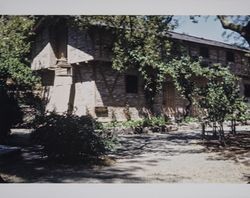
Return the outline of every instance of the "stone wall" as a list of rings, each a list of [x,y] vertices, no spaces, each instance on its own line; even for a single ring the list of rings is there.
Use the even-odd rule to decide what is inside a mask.
[[[119,73],[111,68],[111,62],[93,61],[88,63],[83,63],[78,65],[74,64],[73,67],[73,79],[69,76],[55,76],[54,81],[54,87],[47,84],[44,95],[47,99],[47,111],[55,111],[59,113],[63,113],[68,111],[70,106],[72,108],[72,112],[75,114],[80,116],[89,114],[101,121],[113,121],[111,120],[123,121],[127,119],[128,113],[132,119],[140,119],[145,112],[145,99],[144,97],[142,80],[139,76],[137,71],[132,70],[125,73]],[[138,76],[138,93],[126,93],[125,84],[125,78],[126,74]],[[162,108],[162,97],[160,93],[156,98],[155,109],[159,112]],[[100,115],[96,112],[96,108],[107,108],[107,115]],[[44,73],[47,79],[52,77],[51,75]],[[129,112],[126,114],[127,107]],[[52,82],[52,79],[48,80]]]
[[[125,75],[117,72],[111,68],[111,63],[107,62],[90,62],[87,64],[74,65],[75,71],[75,76],[74,80],[76,89],[74,104],[75,113],[79,115],[91,114],[92,116],[97,118],[102,121],[121,120],[125,120],[126,116],[124,112],[125,110],[125,106],[128,105],[130,114],[132,119],[138,119],[140,116],[140,112],[144,106],[144,98],[141,79],[139,79],[138,92],[137,94],[130,94],[126,93],[125,88]],[[95,110],[96,107],[107,107],[109,113],[105,116],[98,116]],[[138,75],[136,71],[129,71],[128,74]]]

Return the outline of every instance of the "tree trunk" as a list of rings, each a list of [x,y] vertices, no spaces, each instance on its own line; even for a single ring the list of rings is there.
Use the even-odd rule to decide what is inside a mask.
[[[220,123],[219,136],[219,140],[222,146],[225,146],[225,139],[224,132],[223,123],[224,122]]]
[[[233,119],[231,121],[231,126],[232,134],[235,135],[236,135],[236,121],[237,120]]]
[[[184,119],[189,116],[191,115],[192,100],[190,97],[189,97],[185,98],[188,100],[188,104],[186,105],[185,110]]]
[[[216,122],[213,122],[213,137],[217,137],[217,127]]]

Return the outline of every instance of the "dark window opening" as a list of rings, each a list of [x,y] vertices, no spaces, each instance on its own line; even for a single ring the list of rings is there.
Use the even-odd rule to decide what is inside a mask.
[[[245,84],[244,87],[244,96],[246,97],[250,97],[250,84]]]
[[[209,58],[209,49],[206,47],[200,47],[200,56],[202,56],[204,58]]]
[[[138,77],[135,75],[126,75],[125,77],[126,93],[138,93]]]
[[[229,51],[226,53],[226,60],[229,62],[235,62],[235,60],[234,53]]]

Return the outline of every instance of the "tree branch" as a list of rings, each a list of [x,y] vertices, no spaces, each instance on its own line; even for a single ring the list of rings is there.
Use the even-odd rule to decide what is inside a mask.
[[[219,15],[217,16],[221,23],[224,29],[229,29],[233,31],[238,32],[240,34],[241,34],[244,26],[238,25],[235,24],[230,22],[227,18],[227,17],[223,15]]]
[[[228,29],[238,33],[244,38],[246,39],[246,40],[249,44],[250,46],[250,20],[245,26],[237,24],[230,22],[226,16],[222,15],[219,15],[217,16],[221,23],[224,29]]]

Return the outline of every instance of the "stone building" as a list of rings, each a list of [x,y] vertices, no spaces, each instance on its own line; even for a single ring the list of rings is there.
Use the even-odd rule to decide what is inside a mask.
[[[36,36],[32,52],[32,69],[40,72],[42,78],[43,90],[43,96],[46,101],[46,110],[61,113],[68,112],[80,115],[84,115],[89,114],[102,121],[119,120],[126,120],[129,115],[133,119],[137,119],[143,116],[146,112],[142,80],[135,69],[124,73],[119,73],[111,68],[111,49],[112,37],[110,33],[94,26],[88,31],[66,26],[64,22],[59,20],[53,24],[39,23],[35,29]],[[244,55],[249,51],[230,45],[201,38],[170,32],[171,38],[180,43],[187,48],[191,56],[195,57],[202,56],[207,64],[216,63],[229,64],[233,72],[241,78],[240,84],[242,93],[250,100],[250,78],[249,59]],[[171,80],[167,78],[162,92],[156,96],[155,108],[156,112],[174,116],[183,113],[185,102],[178,94]]]

